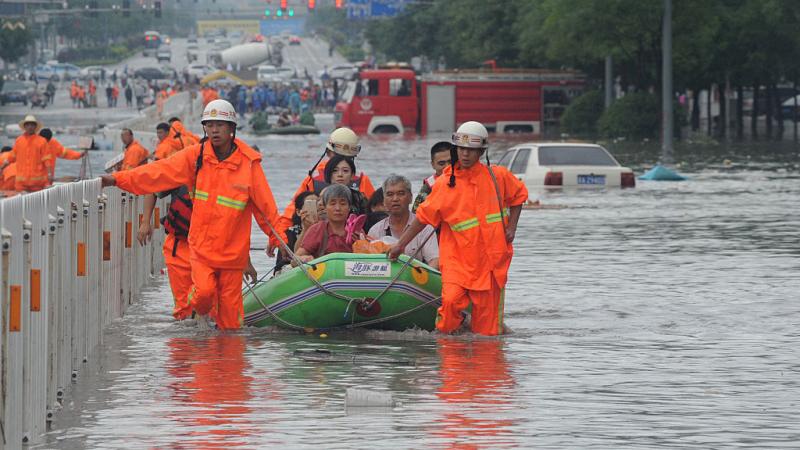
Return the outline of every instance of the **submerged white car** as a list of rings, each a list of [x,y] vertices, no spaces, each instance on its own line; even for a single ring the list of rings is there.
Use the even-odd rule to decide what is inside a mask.
[[[561,187],[565,186],[580,187],[635,187],[635,175],[631,169],[620,165],[612,155],[603,147],[597,144],[536,142],[521,144],[512,147],[498,160],[497,164],[506,167],[529,187]]]

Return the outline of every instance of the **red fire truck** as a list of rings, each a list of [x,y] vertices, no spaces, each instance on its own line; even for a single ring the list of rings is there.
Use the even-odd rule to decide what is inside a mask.
[[[450,133],[460,124],[469,120],[481,121],[490,131],[501,133],[517,132],[538,135],[558,135],[559,119],[570,100],[582,93],[586,83],[584,74],[573,71],[556,71],[532,69],[490,71],[456,71],[436,72],[419,77],[410,69],[361,70],[354,81],[348,82],[341,98],[335,109],[335,125],[351,127],[358,134],[409,133]]]

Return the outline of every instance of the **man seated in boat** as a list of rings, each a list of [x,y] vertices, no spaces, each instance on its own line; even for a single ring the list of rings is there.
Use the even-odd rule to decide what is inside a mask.
[[[413,218],[409,208],[412,198],[412,189],[410,181],[402,175],[391,174],[383,183],[383,198],[388,217],[378,222],[369,229],[368,236],[374,239],[379,239],[389,236],[398,240],[409,227]],[[439,250],[437,236],[433,227],[426,225],[421,233],[415,236],[405,248],[405,253],[437,269],[439,268]]]
[[[353,236],[359,234],[363,235],[363,230],[347,230],[347,224],[350,214],[352,199],[352,194],[349,188],[340,184],[332,184],[322,191],[321,196],[325,209],[325,218],[309,228],[305,233],[295,253],[298,259],[303,262],[307,262],[330,253],[342,252],[347,253],[352,253],[352,242],[360,236]],[[297,261],[293,261],[294,266]]]

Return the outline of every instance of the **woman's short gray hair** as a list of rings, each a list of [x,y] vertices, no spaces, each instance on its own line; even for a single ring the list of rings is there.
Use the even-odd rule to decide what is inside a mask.
[[[352,195],[349,188],[343,185],[339,184],[332,184],[323,189],[321,193],[321,197],[324,205],[328,204],[330,200],[341,198],[345,198],[350,206],[353,202]]]
[[[412,192],[412,186],[410,181],[404,176],[396,174],[390,174],[384,182],[382,186],[384,194],[387,192],[389,186],[397,184],[402,184],[405,189],[410,193]]]

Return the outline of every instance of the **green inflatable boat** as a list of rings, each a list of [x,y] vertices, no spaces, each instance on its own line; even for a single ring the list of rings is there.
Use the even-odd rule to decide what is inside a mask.
[[[416,260],[402,269],[409,257],[404,255],[394,262],[388,260],[385,255],[366,254],[333,253],[317,259],[302,268],[296,267],[243,292],[245,325],[258,327],[273,326],[299,330],[316,331],[344,328],[366,328],[401,331],[416,328],[426,330],[434,329],[437,308],[441,305],[441,276],[438,271]]]

